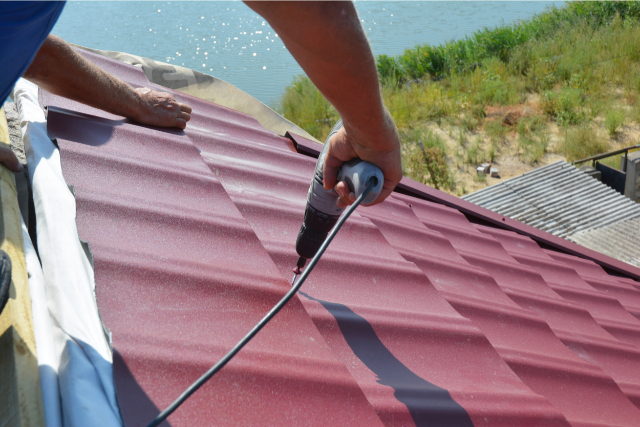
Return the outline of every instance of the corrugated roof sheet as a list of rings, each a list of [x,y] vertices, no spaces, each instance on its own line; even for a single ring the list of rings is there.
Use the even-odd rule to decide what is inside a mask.
[[[379,206],[358,209],[342,229],[298,295],[238,356],[169,419],[173,426],[244,425],[530,426],[640,426],[640,285],[631,279],[612,276],[595,263],[555,251],[544,250],[533,240],[502,228],[474,224],[455,208],[395,193]],[[79,234],[90,243],[94,256],[97,297],[102,317],[113,333],[116,383],[126,425],[144,425],[230,348],[287,290],[296,258],[294,245],[316,159],[296,153],[290,140],[264,130],[248,116],[174,92],[177,99],[191,104],[194,112],[185,132],[140,126],[44,93],[50,135],[58,137],[64,176],[76,189]]]
[[[576,233],[568,237],[569,240],[612,257],[616,258],[640,268],[640,218],[635,218],[630,220],[620,221],[611,225],[592,230],[588,230]]]
[[[582,231],[596,229],[622,221],[640,217],[640,206],[607,186],[587,175],[573,166],[563,161],[558,161],[462,197],[466,200],[560,237],[566,237]]]

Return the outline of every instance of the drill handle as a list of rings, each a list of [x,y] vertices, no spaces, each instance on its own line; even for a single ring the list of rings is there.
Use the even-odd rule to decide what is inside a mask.
[[[384,182],[384,177],[382,171],[376,166],[369,162],[356,158],[344,163],[341,168],[338,175],[338,181],[342,181],[346,182],[352,192],[358,197],[365,191],[371,179],[374,183],[374,186],[362,203],[364,205],[368,205],[374,202],[381,193]]]

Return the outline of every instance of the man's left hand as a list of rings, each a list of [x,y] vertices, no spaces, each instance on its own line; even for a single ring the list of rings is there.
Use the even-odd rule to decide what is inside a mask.
[[[137,109],[136,116],[131,118],[140,123],[150,125],[162,127],[177,127],[185,130],[186,122],[190,120],[190,115],[192,108],[188,105],[177,102],[171,94],[164,92],[159,92],[149,88],[141,87],[134,90],[138,96],[140,101],[140,107]]]

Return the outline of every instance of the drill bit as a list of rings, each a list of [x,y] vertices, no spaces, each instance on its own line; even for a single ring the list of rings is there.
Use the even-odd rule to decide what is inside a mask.
[[[298,276],[301,272],[299,268],[295,267],[297,268],[293,269],[294,274],[291,285],[293,287],[295,284],[296,280]]]
[[[294,275],[292,282],[292,286],[294,286],[296,282],[297,277],[301,274],[302,269],[305,265],[307,260],[303,257],[299,257],[295,268],[293,269]]]

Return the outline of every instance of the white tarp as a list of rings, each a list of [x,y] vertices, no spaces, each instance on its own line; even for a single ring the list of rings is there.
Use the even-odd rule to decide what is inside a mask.
[[[112,352],[97,309],[93,268],[81,244],[76,227],[76,202],[62,175],[59,151],[48,137],[45,116],[38,102],[38,87],[22,78],[15,86],[12,96],[16,103],[20,116],[20,123],[29,169],[36,215],[37,243],[42,267],[27,235],[24,240],[34,321],[34,327],[47,427],[117,427],[123,424],[116,398],[112,361]]]

